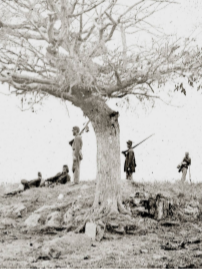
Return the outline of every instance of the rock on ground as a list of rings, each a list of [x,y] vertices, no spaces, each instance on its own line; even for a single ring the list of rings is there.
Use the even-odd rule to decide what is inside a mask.
[[[2,216],[7,217],[16,218],[20,217],[24,217],[27,213],[27,208],[21,203],[22,204],[17,204],[6,206],[1,206],[0,212]]]
[[[47,217],[45,225],[48,227],[59,228],[61,227],[62,217],[62,216],[61,212],[57,211],[50,213]]]
[[[58,258],[62,255],[72,254],[76,252],[80,252],[90,250],[92,241],[91,240],[91,239],[84,234],[75,234],[71,232],[66,235],[60,238],[56,238],[52,240],[44,242],[41,249],[40,253],[38,256],[41,258],[57,259]]]
[[[39,214],[34,213],[32,214],[25,220],[24,224],[28,227],[36,227],[42,224],[42,219],[40,214]]]

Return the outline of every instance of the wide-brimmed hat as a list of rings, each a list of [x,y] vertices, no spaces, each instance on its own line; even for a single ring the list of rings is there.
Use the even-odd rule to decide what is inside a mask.
[[[132,141],[130,140],[129,139],[126,143],[129,145],[132,145]]]

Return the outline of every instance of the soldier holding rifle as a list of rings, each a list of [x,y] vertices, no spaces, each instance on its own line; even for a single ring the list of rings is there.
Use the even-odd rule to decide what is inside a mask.
[[[139,142],[139,143],[132,147],[132,141],[127,141],[127,145],[128,149],[126,151],[122,151],[122,154],[126,157],[124,167],[124,172],[126,172],[126,179],[131,180],[133,179],[133,174],[137,165],[136,164],[135,155],[133,149],[135,148],[148,139],[152,136],[155,134],[153,134],[151,135],[143,140],[144,141]]]
[[[126,156],[124,167],[124,172],[126,172],[126,179],[129,180],[133,180],[133,174],[135,171],[136,163],[135,156],[134,152],[132,148],[132,141],[128,140],[130,141],[127,141],[127,145],[128,149],[129,150],[121,152],[125,155],[125,158]]]
[[[182,161],[180,165],[178,165],[179,172],[183,171],[182,172],[182,176],[181,181],[184,182],[185,182],[187,173],[188,167],[190,167],[191,163],[191,158],[189,157],[189,153],[187,152],[186,151],[185,156]]]
[[[81,135],[85,129],[87,133],[88,131],[88,125],[90,121],[88,121],[86,125],[82,130],[81,133],[79,127],[75,126],[74,126],[72,130],[73,134],[74,137],[76,138],[68,143],[72,146],[73,162],[72,170],[74,179],[73,179],[75,184],[78,184],[80,179],[80,163],[83,158],[82,152],[82,148],[83,144]]]

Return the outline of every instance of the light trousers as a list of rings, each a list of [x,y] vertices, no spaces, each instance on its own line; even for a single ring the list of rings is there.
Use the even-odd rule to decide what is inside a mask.
[[[184,182],[185,182],[186,178],[187,172],[188,169],[184,167],[182,169],[182,176],[181,181]]]

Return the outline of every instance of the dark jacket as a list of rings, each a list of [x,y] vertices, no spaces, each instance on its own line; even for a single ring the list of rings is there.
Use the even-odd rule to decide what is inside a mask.
[[[52,183],[67,184],[65,183],[70,182],[70,177],[68,173],[67,172],[65,173],[61,172],[57,174],[53,177],[46,180],[47,181]]]
[[[189,165],[191,165],[191,158],[187,157],[184,157],[183,162],[187,163],[183,165],[183,167],[188,168]]]
[[[135,156],[133,149],[129,149],[129,151],[125,153],[124,154],[126,158],[125,160],[124,169],[125,172],[128,172],[128,168],[130,168],[130,172],[135,172],[136,163]]]
[[[39,187],[41,182],[41,178],[37,178],[39,179],[29,180],[31,181],[26,180],[22,179],[24,180],[21,180],[21,184],[25,185],[24,186],[24,190],[34,187]]]
[[[188,166],[191,165],[191,158],[185,157],[184,158],[181,164],[181,165],[178,166],[179,171],[178,169],[179,173],[183,170],[181,169],[185,168],[188,169]],[[184,163],[186,164],[183,164]]]

